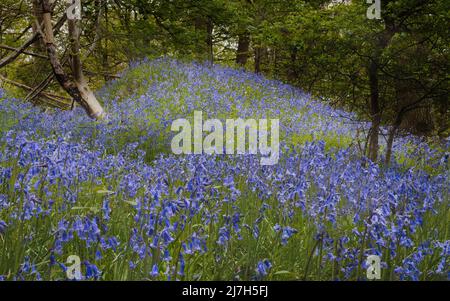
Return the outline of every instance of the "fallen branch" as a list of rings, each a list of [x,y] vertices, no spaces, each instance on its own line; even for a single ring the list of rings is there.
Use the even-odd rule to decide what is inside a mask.
[[[41,58],[44,59],[48,59],[48,56],[24,50],[22,53],[28,55],[35,57]],[[0,48],[17,52],[21,51],[17,48],[16,48],[6,45],[0,44]]]
[[[71,99],[66,97],[47,92],[40,92],[39,95],[51,101],[57,103],[51,103],[53,106],[66,109],[66,108],[71,106]],[[34,90],[33,88],[21,83],[11,80],[0,75],[0,80],[26,90],[30,91]]]

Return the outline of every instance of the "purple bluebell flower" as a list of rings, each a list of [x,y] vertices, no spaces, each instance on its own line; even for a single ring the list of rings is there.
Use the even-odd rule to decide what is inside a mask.
[[[89,263],[91,262],[85,261],[84,264],[86,268],[86,279],[90,279],[99,280],[101,276],[101,272],[96,265]]]
[[[0,234],[4,234],[6,231],[8,225],[4,221],[0,220]]]
[[[272,267],[272,265],[269,260],[265,259],[266,260],[260,261],[258,262],[256,270],[256,276],[258,280],[262,279],[268,275]]]
[[[158,266],[155,263],[152,268],[151,274],[150,272],[151,277],[157,277],[159,274]]]
[[[186,265],[184,257],[180,252],[179,259],[179,268],[178,275],[183,276],[185,275],[185,263]]]

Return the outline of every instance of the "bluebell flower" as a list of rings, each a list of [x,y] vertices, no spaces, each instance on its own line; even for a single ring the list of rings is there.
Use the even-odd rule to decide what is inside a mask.
[[[4,234],[6,232],[7,226],[6,222],[5,222],[1,220],[0,221],[0,234]]]
[[[157,277],[159,274],[158,266],[155,263],[152,268],[151,274],[150,272],[151,277]]]
[[[103,214],[103,218],[107,221],[111,219],[110,218],[111,209],[109,205],[109,200],[106,200],[106,198],[103,202],[102,209]]]
[[[228,228],[224,227],[223,227],[219,229],[219,237],[217,241],[217,244],[224,246],[226,245],[230,238],[230,234]]]
[[[161,238],[162,238],[164,243],[167,244],[168,244],[175,240],[174,239],[171,234],[169,229],[167,228],[165,228],[161,233]]]
[[[135,264],[131,259],[129,262],[129,268],[132,270],[134,270],[137,266],[136,262]]]
[[[101,259],[102,259],[102,255],[100,250],[97,250],[95,253],[95,260],[97,261]]]
[[[168,249],[165,249],[163,255],[163,261],[169,262],[172,260],[172,256],[171,258],[170,253]]]
[[[256,276],[258,280],[262,279],[266,276],[267,276],[269,272],[272,267],[272,265],[269,260],[265,259],[266,260],[260,261],[258,262],[256,270]]]
[[[185,263],[186,265],[184,257],[180,252],[179,259],[179,270],[178,275],[183,276],[185,275]]]
[[[50,255],[50,266],[53,266],[57,264],[56,258],[55,257],[53,253]]]
[[[96,265],[89,263],[91,262],[86,261],[84,264],[86,268],[86,279],[90,279],[99,280],[101,276],[101,272]]]
[[[299,231],[293,228],[288,226],[286,227],[282,227],[278,224],[277,223],[274,227],[274,230],[277,232],[281,232],[281,241],[282,245],[286,245],[288,242],[289,238],[290,238]]]

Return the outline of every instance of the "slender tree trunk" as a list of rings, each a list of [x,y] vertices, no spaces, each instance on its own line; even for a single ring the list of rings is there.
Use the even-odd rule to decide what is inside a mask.
[[[37,23],[33,21],[32,28],[33,35],[38,34],[38,24],[42,24],[43,20],[42,19],[42,15],[41,13],[42,7],[39,2],[39,0],[33,0],[33,12],[34,16],[37,16],[36,21],[37,19]],[[40,53],[45,51],[45,47],[41,36],[39,34],[38,37],[34,43],[33,44],[33,48],[34,46],[36,52]]]
[[[65,72],[57,54],[55,42],[54,43],[53,29],[51,19],[52,7],[49,0],[42,0],[42,13],[43,27],[42,32],[45,45],[50,61],[52,68],[56,78],[60,84],[73,99],[83,107],[90,117],[98,119],[103,117],[104,112],[103,109],[88,86],[83,76],[81,67],[79,39],[79,30],[75,20],[70,20],[69,25],[69,29],[71,44],[72,67],[74,75],[75,82],[71,81]]]
[[[95,12],[96,16],[96,20],[94,25],[95,35],[93,42],[89,48],[88,53],[92,53],[96,50],[98,45],[98,41],[101,40],[101,21],[102,13],[103,0],[96,0],[96,7]]]
[[[102,63],[103,71],[105,74],[104,79],[106,83],[110,78],[106,75],[108,73],[109,67],[109,62],[108,43],[108,37],[104,38],[104,43],[102,51]],[[104,12],[105,24],[104,28],[105,32],[104,34],[107,36],[108,29],[109,23],[109,14],[107,5],[105,5]]]
[[[0,44],[3,44],[3,25],[1,21],[0,24]],[[4,48],[0,49],[0,57],[4,57],[4,51],[3,49]]]
[[[240,65],[241,66],[245,66],[247,63],[249,55],[250,37],[247,31],[244,33],[239,35],[238,40],[238,47],[236,57],[236,64]]]
[[[290,64],[288,72],[288,79],[290,82],[294,82],[298,77],[298,76],[296,68],[297,56],[298,50],[296,46],[295,46],[291,48],[290,55]]]
[[[80,28],[77,20],[68,20],[68,24],[70,40],[71,44],[71,54],[72,70],[75,82],[78,89],[81,95],[81,98],[86,102],[87,106],[87,110],[90,115],[95,118],[99,117],[103,114],[103,110],[92,91],[89,87],[83,73],[82,68],[82,64],[81,59],[79,37],[80,39]]]
[[[208,53],[208,60],[212,66],[214,63],[214,54],[213,35],[214,25],[212,20],[211,17],[208,17],[206,25],[207,37],[206,41]]]
[[[261,73],[261,69],[262,51],[262,47],[258,46],[256,46],[254,52],[255,50],[254,72],[258,74]]]
[[[448,95],[445,95],[440,97],[440,101],[438,105],[438,114],[437,119],[438,135],[443,139],[447,137],[448,137],[448,131],[450,127],[450,104],[448,100]]]
[[[392,155],[392,150],[395,137],[400,126],[402,121],[402,113],[399,113],[394,124],[391,128],[389,132],[389,137],[388,137],[386,154],[385,159],[385,166],[389,166],[391,161]]]
[[[381,121],[381,110],[379,100],[378,71],[377,62],[373,61],[370,63],[369,70],[370,92],[370,112],[372,125],[370,130],[369,143],[368,156],[371,161],[376,162],[378,158],[379,140],[379,133]]]
[[[388,19],[385,23],[385,29],[381,32],[377,38],[377,41],[375,45],[374,54],[371,59],[369,64],[368,71],[370,91],[370,101],[369,110],[371,117],[372,126],[370,131],[368,157],[374,162],[378,161],[379,143],[379,136],[382,114],[380,102],[379,79],[378,75],[380,60],[381,62],[381,56],[384,50],[389,44],[395,33],[395,27]]]

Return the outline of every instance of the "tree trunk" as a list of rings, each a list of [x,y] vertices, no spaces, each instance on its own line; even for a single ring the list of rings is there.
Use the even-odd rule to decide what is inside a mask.
[[[380,101],[379,81],[378,72],[382,54],[384,50],[389,44],[395,33],[395,27],[391,20],[385,20],[385,29],[378,35],[373,55],[370,61],[368,71],[370,91],[370,102],[369,109],[372,125],[370,130],[368,155],[369,159],[375,162],[378,160],[379,143],[379,134],[382,116]]]
[[[388,137],[386,154],[385,159],[385,166],[389,166],[391,161],[392,155],[392,150],[395,137],[400,126],[402,121],[402,113],[400,112],[397,116],[396,120],[394,124],[391,128],[389,132],[389,137]]]
[[[288,71],[288,75],[287,77],[289,82],[294,82],[298,79],[298,75],[296,67],[297,57],[298,50],[296,46],[295,46],[291,48],[290,53],[290,65]]]
[[[447,138],[449,134],[450,122],[450,104],[448,100],[448,95],[445,95],[440,97],[440,101],[438,105],[437,127],[438,131],[438,135],[443,139]]]
[[[96,6],[95,10],[96,20],[94,25],[95,35],[93,42],[89,48],[88,53],[90,53],[94,52],[97,48],[99,40],[101,40],[101,19],[103,11],[102,10],[103,5],[102,0],[96,0]]]
[[[102,48],[102,65],[103,71],[105,74],[104,78],[105,82],[106,82],[111,79],[106,75],[108,72],[109,68],[109,64],[108,43],[108,27],[109,21],[108,8],[106,4],[104,10],[105,25],[104,29],[105,31],[104,35],[106,36],[104,39],[104,44]],[[147,46],[149,42],[150,41],[147,42]]]
[[[212,66],[214,63],[214,54],[213,35],[214,25],[212,19],[209,17],[208,17],[206,25],[207,34],[206,45],[207,43],[208,56],[208,60]]]
[[[72,69],[74,74],[75,82],[71,81],[65,72],[57,54],[56,47],[54,40],[51,18],[52,7],[49,0],[42,0],[42,13],[43,27],[42,32],[45,45],[55,77],[64,89],[74,100],[82,106],[90,117],[97,119],[102,118],[104,114],[103,109],[88,86],[83,76],[80,57],[79,34],[79,30],[75,20],[70,20],[69,25],[69,29],[71,44]],[[40,18],[36,15],[36,19]]]
[[[33,35],[37,35],[38,33],[38,24],[42,24],[43,20],[42,19],[42,14],[41,12],[42,8],[38,0],[34,0],[33,3],[33,12],[34,16],[36,16],[37,23],[33,21],[32,28]],[[41,36],[39,34],[38,37],[34,43],[33,42],[33,47],[37,53],[41,53],[45,51],[45,47]]]
[[[245,66],[247,63],[249,55],[250,38],[248,33],[247,32],[239,35],[238,46],[236,57],[236,64],[240,65],[241,66]]]
[[[3,42],[3,25],[1,21],[0,23],[0,44],[4,43]],[[3,50],[4,49],[0,49],[0,57],[4,57]]]
[[[256,46],[254,52],[255,50],[255,55],[254,70],[257,74],[261,73],[261,69],[262,53],[262,47],[258,46]]]
[[[82,65],[80,51],[80,45],[79,41],[80,33],[80,29],[77,20],[73,19],[74,20],[68,20],[69,33],[71,45],[71,54],[72,70],[74,77],[75,82],[80,93],[81,97],[85,102],[87,106],[86,105],[86,109],[91,117],[97,118],[103,115],[103,110],[92,91],[89,87],[83,73],[82,69]]]
[[[198,44],[196,48],[196,53],[197,59],[202,61],[206,59],[212,65],[214,61],[213,44],[213,35],[214,25],[212,19],[208,16],[199,15],[195,19],[195,30],[198,34],[199,39]]]
[[[371,126],[369,138],[369,143],[368,156],[371,161],[376,162],[378,158],[379,140],[379,133],[381,121],[381,110],[379,100],[378,71],[377,62],[373,61],[370,63],[369,70],[370,92],[370,112],[372,125]]]

